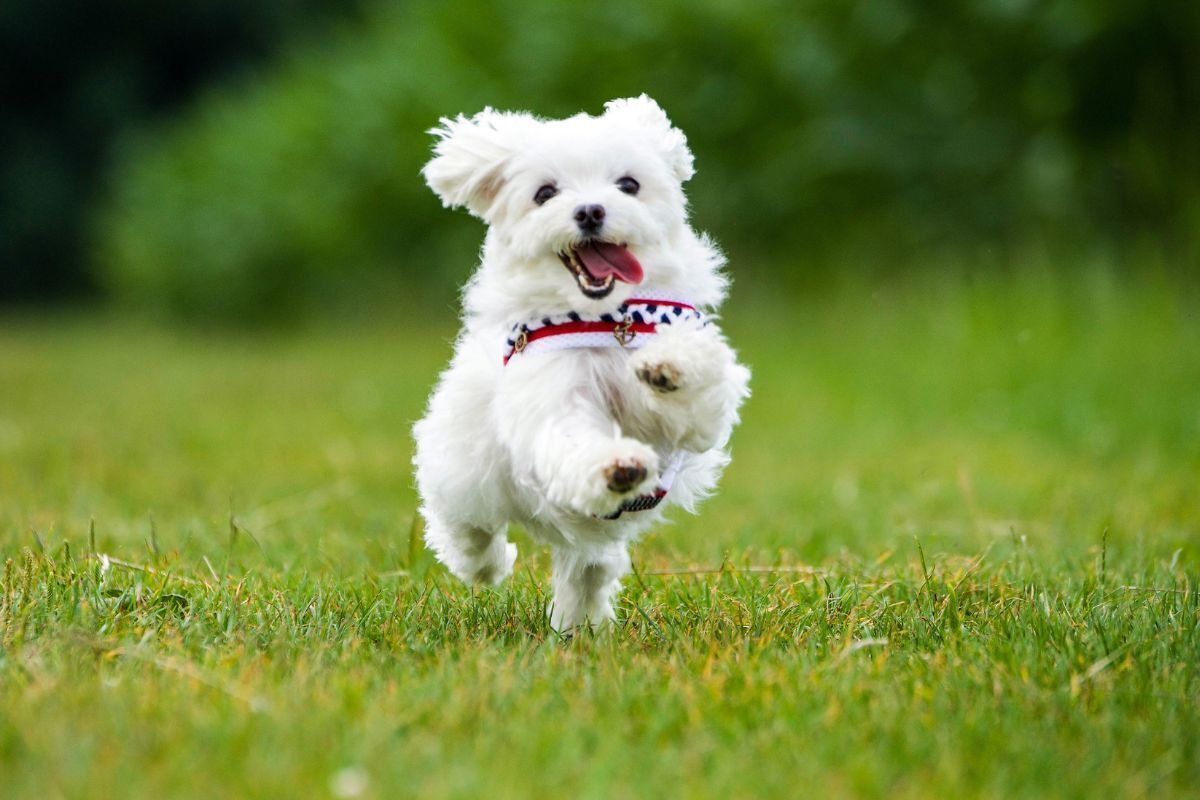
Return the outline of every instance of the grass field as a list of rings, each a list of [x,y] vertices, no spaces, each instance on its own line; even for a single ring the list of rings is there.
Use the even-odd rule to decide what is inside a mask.
[[[377,320],[279,335],[184,333],[106,317],[0,320],[0,796],[7,798],[526,796],[1200,797],[1200,295],[1165,282],[1126,283],[1101,272],[1054,278],[1033,271],[1008,278],[923,280],[795,298],[739,286],[725,324],[756,377],[723,488],[697,518],[682,516],[638,545],[615,631],[561,642],[544,619],[549,557],[524,541],[513,582],[475,594],[451,579],[415,544],[408,433],[454,333],[450,317],[404,325]]]

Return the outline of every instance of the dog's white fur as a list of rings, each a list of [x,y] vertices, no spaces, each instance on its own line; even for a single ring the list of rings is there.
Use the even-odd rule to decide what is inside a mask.
[[[498,584],[512,572],[516,551],[505,535],[510,521],[521,523],[533,539],[552,546],[554,596],[550,611],[552,627],[561,632],[614,619],[613,599],[630,564],[627,543],[660,520],[667,503],[692,510],[714,487],[729,458],[726,447],[750,378],[715,325],[667,326],[643,349],[573,349],[518,356],[502,366],[503,343],[513,323],[552,313],[608,311],[649,288],[688,300],[711,314],[726,296],[723,258],[710,240],[689,227],[682,184],[693,175],[693,159],[684,137],[654,100],[645,96],[609,102],[603,115],[551,120],[487,109],[469,118],[441,119],[434,157],[424,168],[425,179],[448,207],[464,207],[488,224],[480,266],[465,288],[463,327],[451,362],[432,393],[426,415],[414,426],[416,476],[429,546],[455,575],[471,583]],[[606,210],[603,238],[628,244],[646,273],[641,286],[618,282],[610,296],[589,300],[556,255],[582,239],[572,213],[580,204],[602,204]],[[677,478],[660,507],[604,520],[626,500],[654,489],[664,463],[678,450],[687,451]],[[607,471],[620,466],[646,469],[646,479],[627,491],[612,490]],[[540,206],[532,200],[540,185],[554,184],[560,193]],[[632,175],[642,187],[635,197],[618,190],[616,180]],[[665,372],[678,389],[663,393],[647,377]]]

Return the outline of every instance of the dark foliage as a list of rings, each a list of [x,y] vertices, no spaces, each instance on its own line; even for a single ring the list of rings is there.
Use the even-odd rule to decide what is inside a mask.
[[[529,109],[549,116],[599,110],[604,99],[646,91],[659,99],[689,136],[701,170],[690,188],[698,223],[716,233],[740,264],[753,263],[771,281],[807,280],[838,269],[887,272],[946,256],[997,262],[1027,246],[1152,251],[1155,263],[1194,268],[1200,249],[1200,7],[1191,2],[984,0],[968,3],[875,0],[739,5],[716,0],[644,4],[621,0],[579,8],[545,0],[466,3],[425,0],[375,7],[353,24],[294,42],[266,68],[220,84],[171,119],[157,113],[193,96],[200,82],[228,76],[294,34],[290,4],[276,0],[242,8],[223,3],[169,12],[138,6],[117,19],[27,11],[30,21],[4,27],[8,58],[36,64],[7,72],[6,92],[25,97],[3,120],[4,170],[0,185],[6,282],[47,293],[82,285],[84,257],[97,259],[102,280],[118,294],[191,316],[250,319],[324,302],[333,288],[367,282],[372,274],[443,292],[467,270],[480,235],[477,224],[442,211],[417,176],[437,117],[492,106]],[[96,252],[82,251],[79,232],[113,133],[148,117],[162,121],[126,137],[101,214],[93,218]],[[302,18],[318,9],[313,0],[294,7]]]
[[[0,3],[0,301],[87,293],[91,287],[87,264],[85,225],[87,211],[99,199],[99,186],[116,134],[169,111],[193,97],[199,87],[227,77],[271,54],[303,22],[336,5],[326,0],[181,0],[167,3],[130,0],[121,3],[47,1]]]

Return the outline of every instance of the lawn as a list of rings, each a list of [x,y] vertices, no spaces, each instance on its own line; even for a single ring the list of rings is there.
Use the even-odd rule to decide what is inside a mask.
[[[929,277],[805,294],[738,286],[724,324],[755,375],[722,490],[696,518],[683,515],[636,546],[615,630],[562,641],[545,624],[549,558],[521,537],[517,575],[501,589],[473,591],[455,582],[419,548],[407,431],[448,351],[454,320],[376,316],[282,334],[184,331],[103,315],[0,319],[0,794],[7,798],[525,796],[1200,797],[1200,293],[1167,279],[1130,281],[1099,270],[1056,277],[1033,269],[999,278]]]

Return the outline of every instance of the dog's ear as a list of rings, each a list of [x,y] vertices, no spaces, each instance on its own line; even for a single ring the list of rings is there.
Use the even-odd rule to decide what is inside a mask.
[[[533,121],[528,115],[498,112],[489,107],[471,117],[441,118],[439,126],[428,131],[438,139],[434,147],[435,157],[427,163],[422,171],[427,183],[447,207],[464,207],[476,216],[484,219],[503,185],[505,167],[514,153],[516,136],[522,127]]]
[[[686,136],[678,128],[674,127],[666,114],[656,101],[644,94],[637,97],[611,100],[605,106],[605,116],[616,119],[623,119],[651,132],[657,145],[677,179],[684,183],[694,175],[693,156],[687,145]]]

